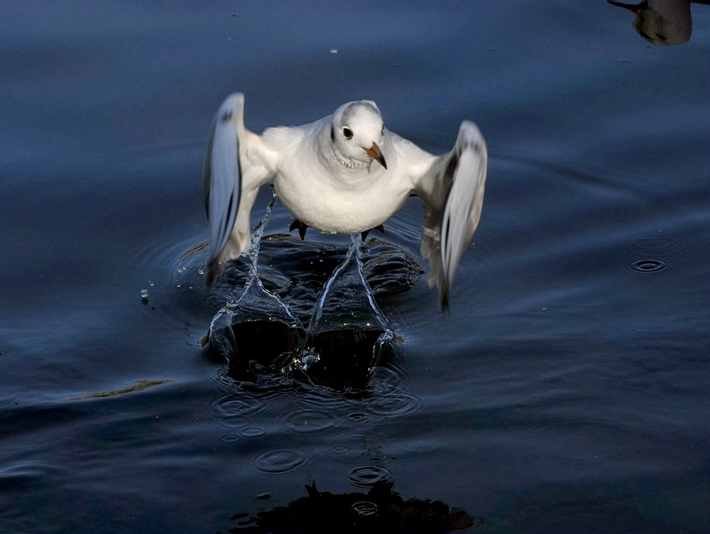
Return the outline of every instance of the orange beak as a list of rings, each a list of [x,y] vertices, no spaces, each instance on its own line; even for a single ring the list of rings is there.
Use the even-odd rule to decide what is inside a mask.
[[[387,167],[385,159],[378,145],[374,141],[370,148],[362,147],[365,152],[371,157],[376,160],[387,170]]]

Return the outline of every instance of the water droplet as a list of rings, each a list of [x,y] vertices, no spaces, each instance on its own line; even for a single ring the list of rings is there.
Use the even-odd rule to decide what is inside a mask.
[[[147,289],[143,289],[142,291],[141,289],[141,298],[146,299],[148,298],[149,294]]]
[[[297,366],[301,370],[305,372],[312,365],[320,360],[320,355],[314,351],[305,350],[297,357],[293,358],[293,364]]]

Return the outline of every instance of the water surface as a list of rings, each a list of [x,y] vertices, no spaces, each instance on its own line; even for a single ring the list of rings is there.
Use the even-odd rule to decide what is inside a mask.
[[[632,25],[637,15],[603,1],[577,3],[550,1],[496,4],[482,2],[278,4],[266,8],[256,3],[8,2],[0,10],[0,191],[0,267],[3,283],[0,304],[0,530],[71,532],[212,532],[258,526],[255,514],[301,503],[316,491],[363,518],[393,502],[440,515],[439,531],[700,532],[710,531],[709,394],[710,134],[710,13],[705,3],[691,3],[692,32],[682,44],[656,45],[643,38]],[[198,254],[183,258],[208,235],[201,195],[201,169],[210,121],[221,100],[236,89],[246,93],[246,124],[256,132],[277,124],[302,124],[324,116],[348,100],[375,99],[390,129],[437,154],[450,150],[462,119],[475,120],[488,141],[490,164],[482,222],[459,267],[448,314],[441,314],[424,278],[380,306],[401,341],[364,387],[339,389],[311,383],[304,377],[262,373],[257,382],[238,382],[229,376],[226,362],[198,345],[227,296],[205,290]],[[422,207],[415,198],[376,237],[418,259]],[[348,246],[349,238],[322,236],[310,229],[304,247]],[[277,204],[267,233],[286,234],[292,217]],[[272,195],[265,187],[253,212],[256,224]]]

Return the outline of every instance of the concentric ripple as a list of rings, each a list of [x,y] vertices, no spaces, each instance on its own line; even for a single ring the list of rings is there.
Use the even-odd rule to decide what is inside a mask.
[[[684,242],[680,239],[668,234],[649,234],[635,237],[628,241],[627,245],[632,252],[638,255],[663,258],[677,255],[683,253],[686,249]]]
[[[335,445],[329,449],[330,452],[334,454],[339,455],[345,454],[351,451],[350,447],[346,445]]]
[[[272,474],[279,474],[292,471],[304,465],[307,461],[306,455],[300,451],[292,449],[279,449],[265,452],[255,457],[254,461],[254,465],[257,470],[263,473]]]
[[[240,397],[233,394],[228,394],[213,400],[210,404],[211,411],[218,420],[221,425],[230,428],[241,427],[248,423],[251,419],[266,409],[265,405],[261,400],[251,397]]]
[[[364,488],[369,488],[381,483],[390,481],[393,479],[393,475],[391,471],[385,467],[375,466],[362,466],[351,470],[348,477],[350,484],[357,487]]]
[[[370,412],[381,417],[399,417],[413,413],[419,410],[422,403],[419,398],[409,393],[403,392],[398,392],[373,399],[369,407]]]
[[[358,412],[354,412],[347,415],[346,418],[349,422],[356,423],[360,423],[366,421],[370,418],[370,415],[366,413]]]
[[[223,443],[234,443],[242,440],[242,438],[239,434],[235,433],[224,433],[226,434],[222,434],[219,438]]]
[[[351,509],[354,515],[359,518],[369,518],[377,516],[379,512],[378,506],[374,503],[369,501],[359,501],[351,504]]]
[[[312,410],[301,410],[287,414],[284,418],[284,422],[289,428],[298,432],[307,433],[316,433],[330,430],[338,425],[338,420],[331,415],[324,412]]]
[[[640,259],[632,262],[628,264],[628,268],[633,271],[638,272],[644,273],[657,272],[665,270],[668,266],[668,265],[665,261],[657,259]]]
[[[238,434],[242,437],[247,438],[256,438],[261,437],[267,434],[267,430],[263,428],[259,427],[246,427],[239,430]]]

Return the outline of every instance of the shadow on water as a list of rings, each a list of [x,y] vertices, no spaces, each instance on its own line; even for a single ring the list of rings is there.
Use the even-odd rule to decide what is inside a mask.
[[[440,501],[421,500],[413,498],[405,501],[399,494],[393,491],[393,483],[388,480],[379,480],[369,486],[367,493],[360,492],[337,494],[319,491],[315,482],[306,486],[308,496],[297,499],[285,507],[276,507],[267,511],[260,512],[254,517],[244,514],[236,514],[229,519],[237,522],[237,526],[228,531],[234,533],[259,533],[263,532],[286,533],[306,532],[313,533],[359,533],[367,529],[389,533],[446,533],[483,524],[483,520],[467,514],[464,510],[452,508]]]
[[[637,16],[632,25],[637,33],[648,42],[655,45],[672,45],[685,43],[690,39],[692,28],[692,23],[690,5],[690,0],[648,0],[638,3],[629,3],[607,0],[609,4],[629,10]]]

